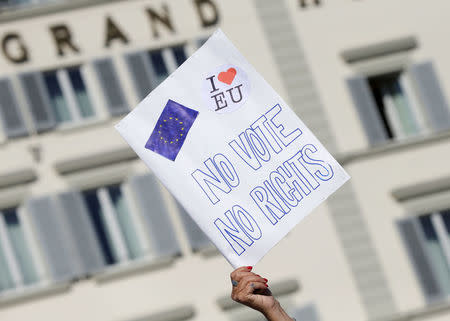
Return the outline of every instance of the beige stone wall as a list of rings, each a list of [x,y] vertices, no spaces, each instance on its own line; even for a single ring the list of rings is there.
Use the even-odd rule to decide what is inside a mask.
[[[405,36],[415,36],[419,45],[405,57],[412,62],[433,61],[445,92],[450,94],[450,75],[444,71],[450,69],[450,46],[446,45],[450,2],[443,0],[430,1],[416,0],[323,0],[321,6],[300,9],[296,0],[286,0],[337,145],[337,156],[342,158],[369,148],[344,79],[355,74],[355,69],[343,61],[341,54],[344,50]],[[139,102],[122,56],[135,50],[157,48],[208,36],[216,27],[202,28],[192,2],[187,0],[133,0],[83,8],[0,24],[0,37],[7,32],[18,32],[29,50],[30,62],[19,66],[10,63],[0,55],[1,76],[15,77],[18,72],[50,69],[82,63],[86,65],[89,84],[98,90],[89,62],[98,57],[113,56],[130,107]],[[173,214],[179,239],[183,242],[183,256],[157,270],[147,263],[138,271],[136,265],[122,267],[124,276],[106,280],[100,276],[77,282],[51,295],[35,295],[29,301],[10,303],[0,296],[0,320],[10,321],[41,320],[66,320],[127,321],[184,305],[192,305],[196,312],[194,320],[236,320],[236,312],[221,310],[215,300],[228,294],[230,286],[228,276],[232,269],[221,256],[206,257],[190,250],[179,220]],[[395,189],[449,176],[450,141],[448,137],[418,145],[413,142],[406,147],[368,156],[364,153],[344,165],[352,177],[353,187],[399,313],[405,313],[426,307],[426,303],[397,229],[395,221],[409,215],[410,209],[393,198],[392,193]],[[256,266],[256,271],[269,279],[269,284],[296,278],[300,284],[300,290],[280,297],[290,308],[314,303],[322,320],[366,320],[367,316],[326,205],[321,205],[314,214],[306,219]],[[101,170],[89,170],[70,175],[60,175],[54,165],[67,161],[122,149],[127,146],[112,127],[120,118],[109,118],[105,104],[98,91],[93,90],[93,101],[98,105],[99,117],[93,124],[67,129],[57,129],[47,133],[13,140],[0,136],[0,176],[30,168],[36,173],[37,180],[23,186],[0,190],[0,208],[9,205],[12,195],[22,201],[32,196],[44,195],[80,186],[81,182],[99,185],[148,171],[140,160],[107,166]],[[219,25],[252,64],[284,98],[287,94],[252,1],[216,0],[220,15]],[[58,57],[48,26],[67,23],[81,52]],[[154,39],[145,7],[160,9],[163,4],[168,6],[176,32],[172,34],[160,24],[161,37]],[[109,50],[103,47],[106,16],[112,17],[129,39],[127,46],[115,41]],[[422,321],[446,320],[450,313],[444,311],[441,315],[419,317]],[[37,146],[41,153],[40,163],[34,160],[29,150]],[[243,312],[241,320],[253,317]]]

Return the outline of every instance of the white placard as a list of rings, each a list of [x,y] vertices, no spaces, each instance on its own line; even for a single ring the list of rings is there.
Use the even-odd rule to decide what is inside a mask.
[[[349,176],[285,102],[246,60],[222,32],[218,29],[207,42],[158,87],[151,92],[138,106],[115,126],[118,131],[139,156],[178,200],[226,258],[234,267],[254,265],[303,218],[348,180]]]

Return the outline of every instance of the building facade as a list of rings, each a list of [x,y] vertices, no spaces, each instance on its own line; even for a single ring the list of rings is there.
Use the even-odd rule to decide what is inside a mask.
[[[352,179],[277,245],[254,269],[268,279],[273,292],[296,320],[403,320],[442,321],[450,318],[450,85],[450,47],[445,43],[450,7],[448,1],[390,0],[203,0],[55,1],[0,1],[0,270],[0,321],[45,320],[147,321],[154,320],[262,320],[258,314],[230,300],[229,266],[174,199],[122,140],[113,126],[220,27],[248,59],[348,171]]]

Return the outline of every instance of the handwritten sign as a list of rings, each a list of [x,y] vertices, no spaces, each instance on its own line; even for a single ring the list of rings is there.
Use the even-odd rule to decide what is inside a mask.
[[[148,95],[135,109],[115,126],[118,131],[139,156],[178,200],[226,258],[233,267],[255,264],[301,220],[349,179],[348,175],[284,101],[251,66],[219,29],[212,37],[165,81]]]

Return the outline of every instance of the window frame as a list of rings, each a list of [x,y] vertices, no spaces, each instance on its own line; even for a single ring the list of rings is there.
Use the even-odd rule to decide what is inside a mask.
[[[406,67],[400,69],[393,69],[389,72],[376,73],[365,77],[372,94],[379,116],[386,119],[387,124],[383,124],[383,127],[388,126],[388,131],[385,127],[384,129],[387,135],[391,132],[392,136],[387,139],[387,141],[402,141],[406,139],[410,139],[416,137],[421,137],[431,132],[431,127],[426,120],[426,115],[418,97],[418,93],[414,89],[414,85]],[[384,77],[388,78],[392,74],[397,74],[398,80],[398,84],[404,92],[404,96],[407,102],[408,110],[413,118],[418,128],[417,132],[413,134],[408,134],[396,127],[400,127],[398,115],[389,116],[389,111],[385,101],[383,101],[383,106],[379,106],[371,84],[370,85],[371,79]],[[388,99],[393,100],[390,96]]]
[[[429,216],[431,220],[432,226],[436,234],[438,242],[442,249],[445,261],[450,271],[450,231],[446,233],[446,228],[443,221],[442,213],[450,210],[450,204],[439,210],[435,209],[427,213],[421,212],[416,212],[408,217],[398,220],[397,224],[400,236],[403,238],[403,242],[406,247],[410,266],[414,268],[415,272],[415,276],[418,280],[421,288],[421,292],[424,296],[428,304],[431,304],[435,302],[441,302],[450,298],[450,290],[447,294],[439,283],[439,280],[428,251],[427,251],[424,231],[419,220],[422,217]],[[417,233],[419,244],[425,255],[426,259],[426,264],[431,268],[431,273],[430,277],[435,280],[439,290],[439,294],[435,295],[429,295],[425,290],[423,283],[423,276],[413,256],[409,247],[411,246],[407,241],[400,228],[400,224],[409,222],[412,223],[415,231]]]
[[[85,193],[90,192],[94,193],[103,212],[103,217],[100,213],[100,218],[104,226],[105,232],[110,234],[111,240],[108,240],[108,245],[112,250],[115,262],[111,264],[107,264],[106,269],[119,265],[134,262],[149,256],[149,241],[142,229],[142,222],[138,211],[135,210],[132,198],[126,188],[127,182],[116,182],[80,190],[83,199],[86,203]],[[130,219],[139,244],[140,255],[133,258],[127,246],[124,233],[117,217],[118,214],[115,209],[109,191],[113,187],[117,187],[123,195]],[[92,218],[92,214],[88,207],[88,213]]]
[[[100,117],[99,109],[87,84],[86,78],[89,76],[85,70],[89,63],[75,63],[75,64],[60,66],[57,68],[40,70],[36,71],[44,77],[45,74],[49,72],[54,72],[62,93],[62,95],[72,120],[65,122],[54,121],[56,122],[55,128],[60,129],[65,129],[78,127],[98,121]],[[85,118],[82,116],[81,109],[77,101],[75,90],[70,79],[69,72],[71,68],[77,68],[80,74],[85,87],[89,102],[92,109],[93,115]],[[56,120],[56,114],[52,106],[51,110]],[[51,98],[47,87],[45,89],[51,101]],[[44,78],[44,84],[47,86]]]
[[[206,37],[201,37],[167,44],[159,47],[151,47],[137,50],[125,51],[122,57],[123,62],[126,66],[128,76],[128,80],[131,84],[135,95],[139,102],[146,97],[141,97],[142,93],[140,93],[141,89],[137,86],[137,80],[133,74],[133,70],[128,61],[128,57],[132,55],[140,56],[141,62],[147,67],[145,72],[147,79],[151,85],[151,89],[147,94],[154,90],[157,87],[175,71],[179,66],[173,48],[182,47],[186,56],[186,60],[203,44],[201,40]],[[159,76],[155,75],[155,71],[149,54],[159,51],[161,55],[167,71],[167,75],[165,79],[160,82],[156,82],[155,79]]]
[[[19,293],[32,289],[39,288],[48,283],[48,279],[46,274],[42,256],[39,250],[36,239],[26,213],[23,207],[18,205],[14,205],[0,208],[0,247],[8,252],[9,259],[11,262],[8,261],[8,257],[6,257],[6,263],[9,269],[14,271],[13,282],[15,283],[13,287],[5,290],[0,290],[0,296]],[[23,275],[17,275],[21,273],[19,263],[13,248],[12,242],[8,236],[6,224],[4,216],[4,210],[14,210],[22,228],[26,245],[30,255],[36,277],[35,281],[25,285]],[[19,279],[18,282],[14,278]]]

